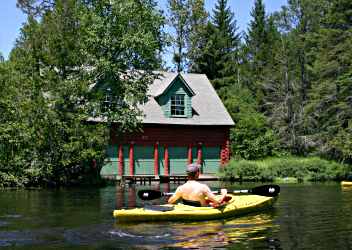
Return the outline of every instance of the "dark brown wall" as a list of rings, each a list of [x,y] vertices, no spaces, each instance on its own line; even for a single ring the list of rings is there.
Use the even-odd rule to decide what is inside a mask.
[[[112,144],[118,144],[122,143],[124,144],[128,144],[132,142],[139,145],[154,145],[157,141],[160,145],[179,146],[188,146],[190,145],[195,146],[201,143],[205,146],[224,146],[229,139],[229,134],[230,126],[186,126],[164,125],[143,125],[143,132],[136,133],[125,135],[123,138],[119,139],[114,135],[112,135]]]

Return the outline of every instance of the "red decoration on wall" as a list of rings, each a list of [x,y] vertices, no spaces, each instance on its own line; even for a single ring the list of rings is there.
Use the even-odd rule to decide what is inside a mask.
[[[155,143],[154,148],[154,173],[156,176],[159,175],[159,158],[158,147],[158,143]]]
[[[118,153],[118,175],[121,176],[123,175],[123,166],[124,168],[123,164],[124,166],[123,157],[123,147],[120,143]]]
[[[167,176],[169,175],[169,157],[168,150],[168,146],[165,146],[164,153],[164,175]]]

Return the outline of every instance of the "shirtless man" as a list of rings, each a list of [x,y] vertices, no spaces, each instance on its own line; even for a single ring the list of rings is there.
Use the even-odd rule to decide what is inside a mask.
[[[227,193],[227,189],[221,189],[221,196],[222,197],[218,198],[213,194],[208,186],[197,181],[200,173],[200,166],[197,164],[191,164],[187,166],[187,171],[188,181],[184,184],[178,187],[174,195],[169,198],[168,203],[171,204],[175,203],[177,200],[182,199],[184,204],[196,206],[208,206],[209,202],[206,202],[206,198],[209,200],[211,205],[215,207],[220,205],[225,197]]]

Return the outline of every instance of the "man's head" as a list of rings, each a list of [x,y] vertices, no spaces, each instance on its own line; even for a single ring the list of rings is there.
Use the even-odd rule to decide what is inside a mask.
[[[186,168],[187,175],[189,179],[197,179],[199,177],[200,169],[200,165],[195,163],[187,165],[187,170]]]

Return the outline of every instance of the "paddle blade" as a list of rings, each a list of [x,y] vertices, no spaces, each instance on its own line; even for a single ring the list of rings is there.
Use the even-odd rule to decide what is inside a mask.
[[[254,188],[249,190],[249,193],[257,195],[273,197],[277,196],[280,192],[280,186],[276,185],[261,185],[263,186],[254,187]]]
[[[137,194],[140,199],[145,200],[150,200],[157,199],[163,196],[163,193],[159,191],[155,190],[139,190]]]

